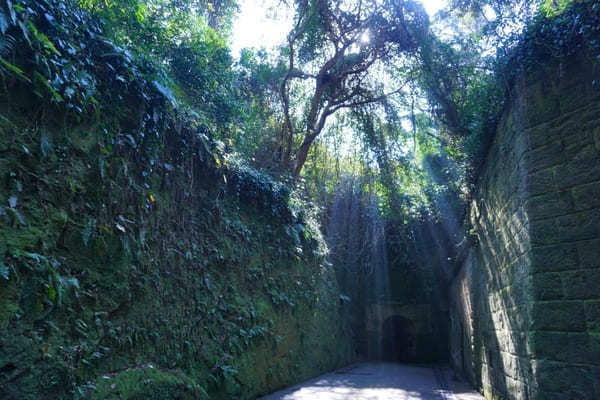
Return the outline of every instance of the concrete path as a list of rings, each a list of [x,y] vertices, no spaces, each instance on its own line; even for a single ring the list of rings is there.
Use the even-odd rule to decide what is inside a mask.
[[[262,398],[262,400],[428,400],[484,400],[481,395],[468,388],[466,384],[454,379],[450,370],[446,368],[435,368],[389,363],[383,363],[378,362],[356,364],[322,376],[287,389]]]

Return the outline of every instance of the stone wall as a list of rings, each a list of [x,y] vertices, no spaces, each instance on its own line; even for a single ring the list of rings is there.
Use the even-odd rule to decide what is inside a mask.
[[[487,398],[555,400],[600,398],[600,91],[595,84],[600,74],[588,60],[573,59],[568,62],[536,67],[536,73],[524,73],[514,87],[479,180],[471,206],[470,218],[477,244],[469,249],[462,266],[451,287],[451,307],[450,349],[453,366],[483,391]]]

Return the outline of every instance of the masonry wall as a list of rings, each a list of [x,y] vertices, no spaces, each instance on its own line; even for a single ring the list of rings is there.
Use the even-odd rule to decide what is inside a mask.
[[[598,82],[600,74],[589,61],[582,58],[536,68],[536,73],[525,73],[516,84],[492,145],[472,202],[470,216],[476,243],[469,250],[451,288],[450,352],[453,366],[481,389],[487,398],[542,400],[600,399],[600,91],[594,81]]]

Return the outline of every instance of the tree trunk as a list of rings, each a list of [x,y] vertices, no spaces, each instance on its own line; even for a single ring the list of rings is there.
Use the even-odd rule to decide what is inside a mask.
[[[309,135],[303,142],[296,152],[295,162],[293,174],[294,180],[298,179],[302,169],[307,159],[311,145],[314,140]]]

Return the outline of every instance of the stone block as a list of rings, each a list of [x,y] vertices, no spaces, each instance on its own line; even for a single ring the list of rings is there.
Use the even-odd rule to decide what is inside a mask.
[[[563,393],[549,392],[541,390],[538,390],[533,393],[528,399],[533,400],[565,400],[565,394]]]
[[[557,140],[541,147],[535,148],[524,154],[523,159],[527,171],[534,172],[540,170],[546,169],[550,167],[562,164],[567,160],[564,146],[561,140]]]
[[[564,139],[564,145],[566,159],[586,159],[591,157],[593,158],[596,154],[592,131],[591,129],[583,130],[581,125],[572,128],[577,131],[577,134],[572,137]]]
[[[544,360],[537,360],[533,362],[536,386],[543,391],[561,395],[563,399],[584,399],[588,400],[596,399],[594,386],[596,378],[594,368],[587,366],[575,366],[563,363]],[[544,399],[548,397],[538,397],[535,398]]]
[[[532,280],[533,296],[535,300],[557,300],[563,298],[563,294],[561,274],[557,272],[550,272],[548,273],[537,273],[532,276]]]
[[[526,134],[520,130],[515,137],[514,148],[514,161],[516,162],[523,156],[525,152],[531,149],[530,140],[530,135]]]
[[[526,232],[529,227],[529,218],[524,205],[516,208],[511,217],[511,226],[514,227],[515,231],[514,233],[517,234],[520,232]]]
[[[575,210],[586,210],[594,208],[600,208],[600,175],[598,181],[588,184],[577,186],[572,189],[572,196]]]
[[[584,158],[577,158],[568,160],[566,163],[560,166],[556,167],[554,176],[555,182],[559,189],[567,189],[579,185],[589,183],[596,182],[600,176],[600,159],[597,154]]]
[[[528,87],[524,96],[526,111],[526,127],[533,127],[545,122],[553,120],[556,116],[560,115],[560,103],[559,98],[551,87],[547,82],[540,81],[540,82]]]
[[[561,244],[546,246],[533,247],[531,253],[531,264],[532,272],[544,272],[568,270],[577,267],[579,263],[577,248],[575,244],[568,243],[566,244]]]
[[[549,245],[562,242],[561,232],[557,219],[544,219],[546,220],[530,221],[530,239],[533,246],[540,246]],[[566,222],[564,222],[565,226]]]
[[[531,196],[543,194],[555,191],[557,187],[555,183],[555,168],[550,168],[548,169],[542,170],[530,173],[526,176],[525,183],[526,187],[522,189],[527,192]]]
[[[519,165],[518,167],[514,168],[510,175],[506,183],[507,187],[507,198],[513,198],[515,195],[524,184],[526,177],[527,171],[523,170]]]
[[[531,300],[530,287],[530,283],[529,279],[524,279],[520,280],[512,280],[510,285],[504,287],[502,291],[499,292],[502,306],[504,308],[508,307],[513,308],[526,309],[527,305]]]
[[[588,343],[587,334],[582,332],[580,333],[554,332],[548,331],[535,331],[530,334],[529,339],[529,345],[537,359],[544,359],[562,362],[571,363],[590,364],[593,359],[588,348]]]
[[[585,301],[584,305],[586,320],[586,327],[589,332],[600,333],[600,300],[591,300],[589,301]]]
[[[579,262],[579,266],[582,268],[600,268],[600,239],[592,239],[594,240],[582,241],[577,243],[577,250]]]
[[[514,327],[512,327],[499,334],[497,334],[495,339],[502,350],[507,353],[518,356],[524,359],[528,357],[526,346],[526,333],[518,330]],[[516,313],[510,313],[509,320],[515,325],[520,325],[515,323],[514,322]]]
[[[526,202],[526,207],[530,220],[542,219],[550,217],[563,215],[573,211],[573,207],[570,192],[566,191],[561,192],[555,192],[538,196],[532,197]]]
[[[600,269],[582,269],[584,270],[567,271],[563,272],[563,287],[565,298],[572,299],[595,299],[600,297]]]
[[[600,209],[595,209],[593,210],[585,211],[574,214],[562,216],[555,219],[559,227],[559,234],[557,238],[563,241],[579,241],[600,238]]]
[[[524,136],[527,136],[529,139],[529,144],[531,149],[535,149],[548,144],[560,138],[560,130],[552,129],[552,125],[549,123],[542,123],[524,132]]]
[[[533,306],[531,326],[531,330],[567,331],[585,331],[586,327],[586,322],[584,310],[584,305],[582,301],[544,301],[534,303]]]
[[[600,366],[600,333],[594,332],[588,332],[586,349],[587,349],[587,363],[596,366]]]
[[[582,80],[576,83],[569,85],[570,86],[561,88],[561,93],[566,94],[560,98],[560,110],[563,114],[572,112],[584,108],[589,104],[590,98],[586,95],[589,91],[589,87],[591,86],[591,80],[589,81]]]
[[[519,379],[515,379],[511,376],[507,376],[502,380],[506,386],[507,400],[519,400],[524,399],[528,390],[526,383]]]
[[[596,395],[595,399],[600,399],[600,367],[594,367],[592,371],[594,376],[595,386],[594,384],[595,394]]]

